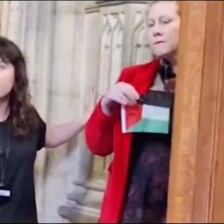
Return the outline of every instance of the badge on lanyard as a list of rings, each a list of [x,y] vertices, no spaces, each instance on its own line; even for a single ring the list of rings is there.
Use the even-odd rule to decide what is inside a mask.
[[[10,201],[11,195],[11,191],[9,189],[2,187],[0,187],[0,206]]]
[[[11,194],[11,191],[9,189],[2,187],[0,187],[0,197],[6,198],[10,198]]]

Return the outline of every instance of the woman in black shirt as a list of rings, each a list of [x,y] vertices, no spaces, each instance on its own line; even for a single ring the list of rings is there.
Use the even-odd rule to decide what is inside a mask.
[[[26,64],[23,56],[19,48],[13,42],[6,38],[0,36],[0,223],[37,223],[36,204],[35,200],[34,177],[33,171],[34,169],[34,163],[36,156],[36,152],[43,147],[51,148],[56,147],[68,141],[74,136],[78,134],[84,127],[85,121],[74,121],[66,124],[50,127],[42,120],[35,109],[30,102]]]

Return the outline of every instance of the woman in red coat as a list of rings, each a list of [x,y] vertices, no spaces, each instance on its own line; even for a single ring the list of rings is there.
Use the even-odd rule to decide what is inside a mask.
[[[173,81],[164,81],[159,73],[163,59],[170,63],[174,71],[176,66],[176,52],[179,40],[179,33],[180,21],[178,5],[176,1],[157,1],[149,5],[147,21],[150,47],[155,56],[155,60],[149,63],[125,68],[122,72],[116,84],[101,98],[87,124],[85,131],[87,144],[93,153],[100,156],[106,156],[114,152],[114,158],[109,169],[109,177],[106,191],[101,211],[100,223],[118,223],[122,222],[141,223],[147,222],[156,223],[165,221],[169,172],[170,145],[171,133],[166,134],[162,133],[122,133],[120,110],[122,104],[124,106],[136,105],[141,96],[157,91],[165,93],[173,90],[172,85]]]

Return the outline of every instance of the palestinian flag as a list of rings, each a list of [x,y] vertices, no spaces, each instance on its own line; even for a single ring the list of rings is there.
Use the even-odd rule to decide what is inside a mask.
[[[148,94],[142,97],[139,103],[133,106],[126,106],[121,108],[122,130],[123,133],[151,133],[166,134],[170,134],[172,127],[172,119],[173,109],[174,95],[173,93],[158,91],[150,91]]]

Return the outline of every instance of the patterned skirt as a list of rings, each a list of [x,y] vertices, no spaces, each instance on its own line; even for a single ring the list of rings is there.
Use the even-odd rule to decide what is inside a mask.
[[[130,173],[126,200],[123,213],[122,223],[164,223],[166,218],[167,202],[167,198],[169,174],[170,148],[170,137],[166,135],[139,134],[135,134],[133,144],[133,149]]]

